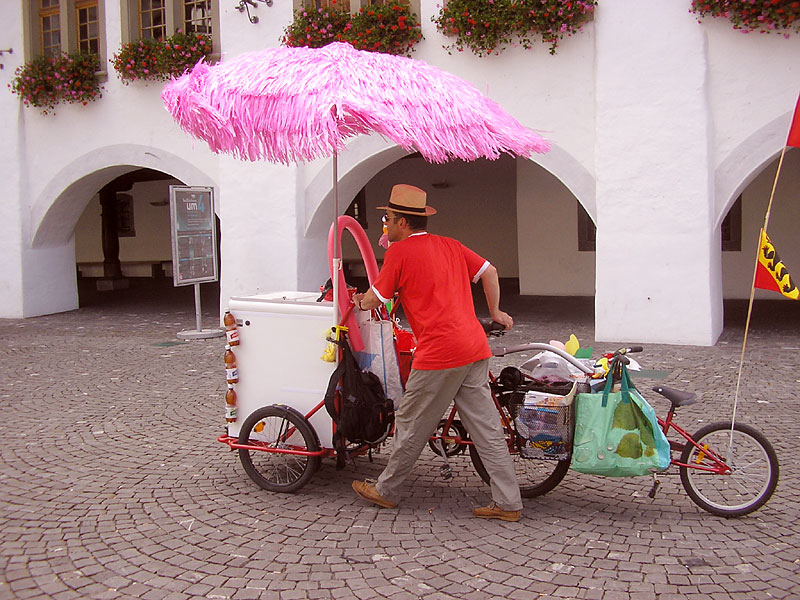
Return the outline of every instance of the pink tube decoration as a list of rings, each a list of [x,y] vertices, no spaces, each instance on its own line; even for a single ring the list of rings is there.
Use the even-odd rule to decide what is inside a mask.
[[[329,232],[328,243],[328,255],[331,278],[338,275],[339,298],[338,299],[340,314],[347,316],[343,324],[349,327],[349,337],[352,350],[356,352],[363,350],[364,346],[354,311],[348,314],[347,310],[352,304],[348,294],[343,269],[338,274],[334,273],[334,266],[333,259],[335,255],[341,256],[341,244],[342,232],[346,229],[353,235],[366,269],[368,281],[371,286],[379,273],[375,255],[366,233],[358,221],[349,216],[344,215],[338,217],[336,224],[332,224]],[[334,226],[338,227],[339,248],[334,249]],[[336,255],[333,250],[337,250]]]

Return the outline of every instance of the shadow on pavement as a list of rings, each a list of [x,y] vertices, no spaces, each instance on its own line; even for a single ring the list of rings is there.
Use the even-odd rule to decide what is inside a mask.
[[[174,287],[172,278],[128,278],[130,288],[111,291],[97,291],[95,278],[78,278],[79,305],[80,309],[87,308],[113,307],[120,309],[130,308],[158,310],[186,310],[194,314],[194,286],[190,285]],[[200,283],[201,303],[203,314],[216,314],[219,309],[219,298],[220,288],[218,282]]]
[[[194,285],[175,287],[171,278],[129,278],[130,289],[103,292],[97,291],[94,279],[80,278],[78,282],[80,308],[104,309],[168,310],[194,313]],[[561,321],[594,330],[594,297],[540,296],[520,296],[517,280],[501,280],[501,308],[514,316],[517,321],[532,320],[556,323]],[[800,303],[781,299],[754,301],[750,327],[766,333],[775,332],[797,331],[800,326]],[[748,308],[748,300],[724,300],[724,329],[733,331],[743,330]],[[200,284],[203,315],[214,315],[218,312],[220,288],[218,282]],[[481,286],[473,286],[476,309],[479,316],[489,316]],[[359,289],[366,288],[366,281],[355,281]]]

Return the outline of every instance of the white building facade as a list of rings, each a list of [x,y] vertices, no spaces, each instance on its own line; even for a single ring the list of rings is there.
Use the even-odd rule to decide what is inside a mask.
[[[564,39],[553,57],[544,44],[533,49],[509,48],[500,55],[480,58],[467,52],[450,54],[430,18],[438,13],[437,0],[421,0],[415,7],[424,35],[413,56],[469,80],[523,123],[551,140],[552,152],[531,157],[433,165],[374,135],[354,139],[339,159],[340,209],[359,195],[368,220],[368,236],[376,242],[381,230],[376,207],[385,201],[394,182],[422,186],[440,213],[430,221],[431,231],[457,237],[496,264],[502,277],[517,278],[523,295],[594,296],[597,340],[714,345],[723,327],[723,298],[748,298],[758,235],[800,87],[800,36],[741,34],[723,19],[698,23],[687,0],[600,0],[593,19],[577,35]],[[291,289],[314,290],[327,279],[326,239],[332,216],[332,167],[330,159],[291,166],[243,162],[215,154],[180,130],[160,103],[161,83],[122,83],[108,61],[122,43],[135,38],[140,0],[96,0],[104,97],[87,105],[59,105],[52,116],[23,105],[15,94],[0,92],[1,177],[6,191],[0,207],[0,317],[30,317],[78,308],[77,274],[103,262],[98,192],[116,178],[145,169],[162,174],[162,179],[135,183],[130,192],[136,219],[135,235],[119,238],[123,271],[170,261],[168,214],[164,201],[169,183],[214,188],[221,235],[221,309],[230,296]],[[277,44],[295,8],[286,0],[247,8],[259,21],[253,24],[235,0],[210,1],[215,50],[223,59]],[[6,88],[16,68],[41,50],[40,0],[13,0],[0,6],[0,51],[0,80]],[[768,231],[784,262],[800,276],[800,245],[794,242],[800,226],[800,149],[786,151]],[[60,10],[62,48],[75,48],[74,15],[81,0],[51,0]],[[167,28],[177,27],[187,0],[168,0]],[[722,224],[732,245],[722,251]]]

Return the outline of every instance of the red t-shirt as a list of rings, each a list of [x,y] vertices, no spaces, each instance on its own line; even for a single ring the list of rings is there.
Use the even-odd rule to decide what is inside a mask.
[[[419,233],[392,244],[386,252],[382,268],[372,287],[377,296],[385,303],[397,292],[406,316],[417,340],[412,368],[423,370],[438,370],[462,366],[490,357],[491,353],[485,333],[475,314],[470,281],[477,281],[489,264],[486,260],[454,239],[426,233]]]

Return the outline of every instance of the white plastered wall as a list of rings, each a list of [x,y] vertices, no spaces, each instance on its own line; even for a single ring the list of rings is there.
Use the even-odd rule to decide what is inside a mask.
[[[706,47],[704,32],[683,4],[643,0],[620,0],[605,4],[596,14],[596,54],[597,66],[596,113],[597,240],[596,339],[606,341],[666,342],[705,345],[714,343],[722,329],[721,282],[715,277],[719,261],[719,240],[713,238],[712,133],[708,116]],[[656,7],[660,26],[656,29],[650,27]]]
[[[32,316],[77,308],[74,231],[82,212],[101,187],[119,175],[143,167],[165,172],[190,185],[209,185],[215,188],[218,215],[226,212],[225,199],[230,199],[227,244],[231,250],[222,261],[229,264],[228,293],[249,293],[265,287],[291,289],[297,285],[296,236],[294,221],[295,190],[292,169],[232,161],[228,164],[179,129],[163,107],[159,95],[162,84],[141,82],[123,85],[109,65],[104,65],[109,71],[101,99],[86,106],[59,105],[55,115],[42,115],[37,109],[23,108],[17,97],[3,93],[0,104],[14,119],[3,119],[4,159],[0,171],[12,201],[4,205],[4,264],[0,278],[0,317]],[[263,47],[265,34],[276,45],[282,25],[291,19],[291,9],[283,5],[262,11],[262,24],[255,28],[230,5],[220,6],[223,39],[230,49]],[[25,61],[20,25],[22,19],[17,2],[13,7],[3,4],[0,32],[15,48],[15,54],[3,57],[2,84],[9,82],[17,66]],[[109,56],[120,44],[119,3],[106,3],[105,28]],[[271,202],[288,208],[288,213],[273,210]],[[122,239],[121,252],[125,252],[126,241]]]
[[[722,289],[738,296],[741,279],[752,277],[751,259],[719,254],[718,226],[733,199],[745,188],[745,237],[763,221],[756,202],[765,203],[763,176],[754,176],[778,155],[799,88],[800,36],[743,36],[722,19],[698,24],[684,5],[653,0],[602,0],[594,20],[577,35],[563,41],[555,57],[542,45],[530,50],[511,47],[498,57],[479,58],[467,53],[449,55],[440,47],[447,41],[430,21],[439,0],[422,0],[420,18],[425,37],[413,55],[470,80],[522,122],[554,141],[553,152],[531,162],[517,162],[516,173],[486,171],[500,189],[504,216],[482,230],[472,229],[476,212],[466,211],[450,233],[481,245],[484,231],[505,232],[508,223],[516,219],[517,265],[506,249],[489,248],[503,275],[517,272],[528,293],[591,293],[589,253],[559,255],[569,270],[525,264],[543,254],[538,241],[575,236],[576,197],[598,224],[598,336],[648,341],[665,334],[677,343],[713,343],[720,327]],[[190,185],[214,185],[223,234],[222,304],[227,296],[286,288],[314,289],[326,275],[325,241],[331,218],[331,160],[294,167],[244,163],[215,156],[176,127],[160,104],[160,83],[122,85],[111,70],[101,100],[86,106],[59,106],[56,117],[43,117],[10,94],[0,94],[2,144],[0,172],[9,200],[1,208],[0,316],[32,315],[75,307],[73,229],[84,206],[104,183],[133,168],[148,167],[170,173]],[[220,3],[222,58],[277,44],[284,26],[291,21],[291,3],[258,6],[259,24],[254,25],[230,3]],[[406,154],[383,140],[361,136],[340,158],[340,207],[377,174]],[[23,60],[19,3],[4,3],[0,9],[0,33],[16,51],[1,58],[0,84],[7,84]],[[628,267],[642,286],[635,294],[619,295],[615,262],[621,242],[643,250]],[[105,3],[108,53],[119,47],[119,2]],[[790,216],[769,227],[787,265],[797,264],[783,238],[792,235]],[[473,202],[482,210],[485,191],[476,198],[461,192],[457,172],[444,167],[455,184],[443,190],[442,203],[452,193],[460,206]],[[390,184],[380,176],[368,186],[369,202],[376,204]],[[545,228],[537,238],[528,235],[529,225]],[[785,170],[783,179],[796,190],[796,180]],[[415,170],[405,165],[397,174],[414,176]],[[103,155],[109,160],[86,162],[82,158]],[[515,188],[516,206],[505,203]],[[797,196],[790,186],[785,197]]]
[[[22,231],[23,207],[19,201],[22,195],[21,190],[26,186],[25,173],[22,167],[27,149],[21,127],[24,122],[23,107],[17,97],[7,92],[5,88],[16,68],[22,61],[21,51],[23,44],[21,21],[21,3],[15,2],[3,6],[0,21],[0,37],[7,48],[15,49],[15,54],[4,54],[0,59],[3,68],[0,72],[0,139],[0,174],[3,182],[4,199],[0,204],[0,297],[0,317],[23,317],[22,303],[23,293],[23,258]]]

